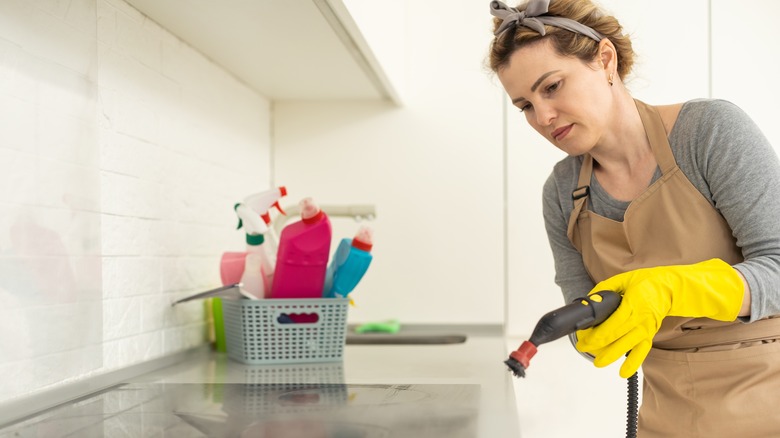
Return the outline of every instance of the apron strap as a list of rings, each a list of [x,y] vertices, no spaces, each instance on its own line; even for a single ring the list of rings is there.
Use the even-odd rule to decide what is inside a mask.
[[[664,127],[663,122],[656,108],[636,99],[634,100],[646,132],[649,141],[659,167],[664,175],[671,171],[677,166],[668,139],[668,135]]]
[[[590,182],[593,166],[593,160],[591,154],[584,154],[578,181],[577,187],[572,193],[572,198],[574,202],[573,210],[569,218],[567,230],[567,235],[570,241],[575,242],[574,234],[577,220],[582,210],[586,208],[588,196],[590,195]],[[579,241],[575,244],[580,251]]]
[[[639,114],[654,155],[661,171],[665,175],[675,169],[677,165],[669,143],[666,131],[664,127],[662,118],[655,107],[646,104],[640,100],[634,99]],[[577,219],[582,211],[587,209],[587,199],[590,194],[590,185],[593,169],[593,157],[588,153],[584,154],[578,179],[577,188],[573,190],[572,195],[574,206],[568,222],[567,235],[570,241],[580,250],[578,240],[575,235]]]

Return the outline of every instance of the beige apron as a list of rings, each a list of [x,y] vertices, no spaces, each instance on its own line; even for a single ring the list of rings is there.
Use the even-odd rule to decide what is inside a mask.
[[[653,348],[642,366],[644,380],[639,422],[640,438],[671,437],[780,437],[780,341],[780,318],[765,319],[748,324],[737,322],[726,323],[704,318],[666,317],[654,340]],[[569,221],[568,237],[581,254],[590,277],[596,283],[619,273],[645,267],[694,263],[717,257],[733,265],[744,260],[725,220],[685,176],[676,164],[662,121],[654,107],[635,101],[662,176],[628,206],[622,223],[600,216],[586,209],[593,166],[592,156],[584,156],[577,189],[573,192],[574,208]]]

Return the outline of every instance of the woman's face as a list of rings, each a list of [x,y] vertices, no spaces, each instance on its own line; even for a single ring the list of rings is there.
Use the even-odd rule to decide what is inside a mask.
[[[597,62],[586,64],[576,58],[562,56],[556,53],[549,41],[544,40],[522,48],[511,55],[509,64],[497,72],[498,76],[514,105],[522,111],[530,125],[552,143],[567,154],[576,156],[588,152],[602,141],[608,123],[612,100],[606,73]]]

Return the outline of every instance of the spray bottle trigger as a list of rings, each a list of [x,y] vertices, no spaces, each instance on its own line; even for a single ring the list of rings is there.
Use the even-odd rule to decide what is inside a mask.
[[[273,205],[273,207],[277,208],[278,211],[283,215],[287,215],[281,207],[278,200]]]
[[[242,228],[243,225],[242,220],[239,215],[237,228],[236,228],[237,230]],[[236,211],[241,204],[242,203],[236,203],[234,206],[234,211]]]

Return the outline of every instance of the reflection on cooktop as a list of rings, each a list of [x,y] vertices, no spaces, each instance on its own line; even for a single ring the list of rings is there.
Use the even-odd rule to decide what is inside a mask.
[[[0,437],[253,437],[280,438],[325,438],[424,437],[473,438],[477,436],[477,419],[479,403],[479,385],[448,384],[379,385],[333,384],[257,384],[132,383],[117,386],[94,396],[56,408],[0,431]]]

